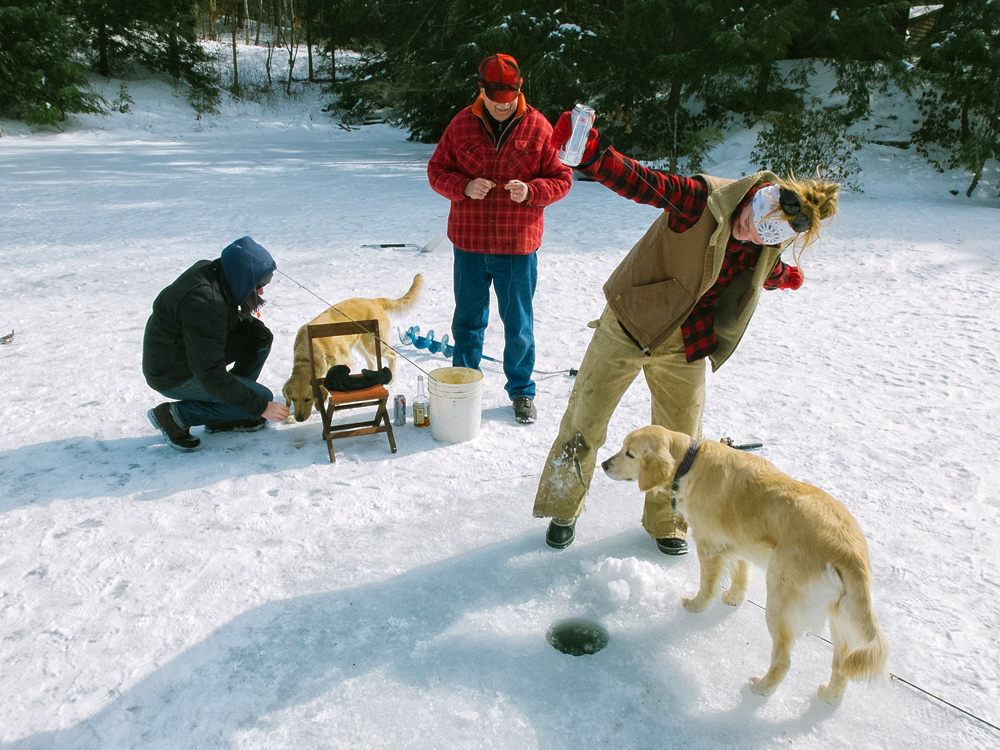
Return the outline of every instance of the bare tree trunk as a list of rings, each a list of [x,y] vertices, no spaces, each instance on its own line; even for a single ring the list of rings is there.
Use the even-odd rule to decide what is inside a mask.
[[[761,64],[758,77],[755,99],[753,106],[754,113],[760,115],[768,108],[768,93],[773,67],[773,61],[769,60]]]
[[[176,27],[176,23],[171,23],[168,39],[168,52],[167,56],[168,66],[168,71],[175,80],[181,78],[179,44],[177,38]]]
[[[288,45],[289,57],[289,63],[288,78],[286,86],[286,95],[290,96],[293,77],[293,73],[298,46],[295,36],[295,17],[293,4],[293,0],[287,0],[289,13],[289,41]]]
[[[283,11],[283,6],[280,2],[280,0],[273,0],[273,4],[275,24],[275,45],[280,47],[284,44]]]
[[[110,71],[109,67],[108,50],[109,41],[107,27],[102,17],[99,22],[98,35],[99,61],[99,71],[101,75],[108,77]]]
[[[305,24],[307,51],[308,67],[308,82],[314,82],[314,74],[312,50],[311,23],[311,18],[309,12],[309,8],[307,3]]]
[[[232,45],[233,67],[233,93],[238,96],[240,95],[240,90],[237,55],[237,31],[236,12],[237,8],[235,5],[233,9],[233,14],[231,18],[232,30]]]
[[[974,174],[972,182],[966,192],[967,197],[971,197],[972,193],[976,188],[981,178],[984,164],[985,164],[985,160]]]

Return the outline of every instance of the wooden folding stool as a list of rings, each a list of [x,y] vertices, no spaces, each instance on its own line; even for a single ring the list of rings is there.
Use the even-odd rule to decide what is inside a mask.
[[[369,320],[313,325],[307,325],[308,346],[312,372],[312,386],[315,402],[319,409],[323,425],[322,437],[327,442],[331,464],[336,461],[332,440],[356,436],[386,432],[392,454],[397,450],[387,408],[388,392],[385,386],[380,384],[362,390],[352,391],[330,391],[327,401],[322,398],[320,388],[327,373],[316,373],[313,352],[313,339],[358,334],[359,330],[364,331],[364,335],[373,335],[377,370],[382,371],[381,349],[378,320]],[[333,425],[332,420],[336,412],[365,407],[377,407],[373,420]]]

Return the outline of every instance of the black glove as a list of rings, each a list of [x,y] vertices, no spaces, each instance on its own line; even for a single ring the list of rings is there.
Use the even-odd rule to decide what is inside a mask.
[[[392,372],[387,366],[378,371],[363,369],[360,375],[351,375],[349,365],[335,365],[329,369],[324,379],[324,387],[329,391],[351,391],[362,390],[379,384],[386,385],[392,380]]]

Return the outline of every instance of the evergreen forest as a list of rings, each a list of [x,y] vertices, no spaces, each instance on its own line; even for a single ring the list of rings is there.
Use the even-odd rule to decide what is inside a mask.
[[[526,100],[552,120],[578,102],[587,102],[598,112],[596,126],[613,137],[617,148],[634,157],[694,173],[728,125],[761,126],[754,157],[780,171],[814,171],[818,164],[850,184],[852,154],[864,139],[853,126],[869,116],[872,93],[891,86],[914,98],[921,114],[907,141],[940,168],[960,168],[972,176],[967,194],[974,192],[988,161],[1000,159],[1000,0],[948,0],[942,5],[917,6],[897,0],[483,0],[477,3],[461,0],[0,0],[0,116],[55,127],[71,113],[101,113],[119,107],[90,92],[89,76],[125,77],[139,69],[166,75],[184,89],[197,112],[213,112],[223,88],[236,98],[252,94],[240,75],[237,48],[240,44],[264,45],[289,59],[287,80],[266,83],[290,92],[292,85],[315,85],[329,92],[332,114],[349,124],[381,112],[414,140],[434,143],[455,113],[474,99],[477,63],[486,55],[504,51],[519,60]],[[230,43],[232,52],[225,84],[202,40]],[[806,84],[819,67],[831,73],[832,90],[816,92]]]

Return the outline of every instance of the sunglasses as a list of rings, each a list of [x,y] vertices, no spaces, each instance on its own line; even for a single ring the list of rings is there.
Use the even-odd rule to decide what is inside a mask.
[[[478,83],[487,91],[512,91],[516,92],[520,90],[521,85],[518,83],[508,84],[504,83],[481,80]]]
[[[801,213],[801,204],[798,198],[793,191],[786,189],[781,189],[779,193],[779,204],[781,209],[785,214],[794,217],[788,222],[797,233],[805,232],[811,228],[811,220],[805,214]]]

